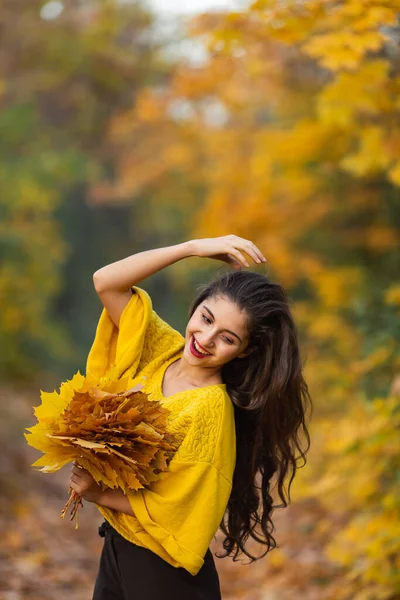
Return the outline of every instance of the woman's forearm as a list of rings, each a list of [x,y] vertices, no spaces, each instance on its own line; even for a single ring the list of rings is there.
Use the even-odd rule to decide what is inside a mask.
[[[166,267],[185,258],[195,255],[193,240],[175,245],[141,252],[105,266],[95,272],[93,278],[96,290],[100,292],[107,290],[116,290],[125,291],[153,274]]]
[[[131,507],[128,499],[121,489],[115,489],[109,488],[102,492],[99,498],[96,503],[101,505],[107,508],[110,508],[127,514],[132,516],[134,514]]]

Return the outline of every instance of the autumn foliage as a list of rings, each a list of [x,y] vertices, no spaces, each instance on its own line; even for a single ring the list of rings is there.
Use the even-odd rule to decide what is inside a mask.
[[[0,337],[4,351],[0,367],[12,379],[43,375],[38,365],[71,364],[85,330],[87,345],[92,334],[89,316],[97,314],[83,287],[96,267],[148,246],[179,242],[184,237],[236,234],[252,239],[267,256],[271,276],[286,286],[300,330],[306,377],[315,406],[307,466],[298,472],[292,488],[292,506],[278,514],[277,542],[283,540],[284,518],[290,519],[285,543],[258,564],[264,595],[268,597],[275,578],[278,600],[396,600],[400,594],[400,500],[399,496],[400,316],[400,50],[399,0],[256,0],[238,12],[202,15],[191,22],[187,34],[204,49],[202,60],[187,57],[167,67],[148,31],[151,18],[128,2],[61,3],[66,8],[57,20],[39,19],[40,2],[6,1],[0,15],[4,55],[13,59],[0,61],[0,122],[1,252]],[[180,307],[205,261],[189,259],[162,273],[162,285],[169,281],[175,292],[173,303],[161,294],[166,316],[171,305]],[[232,597],[257,599],[252,568],[225,561],[218,562],[220,573],[232,568],[222,582],[224,590],[232,583]],[[113,225],[109,216],[123,207],[132,211],[132,239],[117,247],[124,237],[118,220],[116,237],[106,238]],[[63,321],[75,290],[80,319]],[[70,443],[71,456],[96,457],[96,452]],[[46,425],[40,438],[47,447],[67,448],[43,434],[55,431]],[[61,289],[66,291],[55,311],[52,303]],[[86,263],[88,278],[79,270]],[[75,341],[68,335],[76,327]],[[105,226],[100,230],[102,208]]]
[[[80,467],[84,467],[103,488],[118,488],[124,491],[141,489],[157,479],[160,472],[167,471],[169,462],[177,448],[173,434],[166,430],[169,411],[158,402],[149,401],[145,393],[128,389],[128,377],[115,381],[105,377],[97,382],[88,376],[84,377],[78,372],[71,380],[61,384],[59,394],[55,391],[51,393],[41,392],[42,404],[34,409],[39,423],[30,428],[25,436],[29,444],[45,454],[32,464],[45,473],[54,472],[75,459]],[[63,518],[66,510],[72,502],[71,520],[75,517],[81,498],[70,488],[70,497],[62,513]]]

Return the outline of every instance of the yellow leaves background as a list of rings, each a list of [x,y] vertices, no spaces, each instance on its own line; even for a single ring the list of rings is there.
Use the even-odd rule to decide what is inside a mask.
[[[293,508],[276,514],[282,547],[252,567],[222,562],[224,597],[276,596],[281,600],[391,599],[398,597],[398,473],[396,430],[399,396],[400,234],[399,198],[400,178],[400,105],[399,0],[370,0],[259,0],[231,14],[203,14],[188,24],[188,34],[203,47],[203,60],[179,56],[174,64],[165,59],[157,37],[148,36],[152,21],[135,3],[95,2],[84,10],[66,1],[60,19],[41,20],[37,4],[14,0],[14,11],[0,11],[3,47],[12,60],[2,62],[0,136],[0,332],[3,374],[19,384],[23,375],[30,384],[54,376],[56,364],[68,373],[89,347],[100,306],[91,285],[91,274],[100,266],[146,248],[181,242],[183,238],[234,233],[254,240],[267,256],[269,275],[287,287],[300,334],[306,377],[316,406],[311,431],[312,447],[308,463],[293,484]],[[205,280],[220,264],[193,258],[164,271],[148,283],[162,313],[184,327],[186,310],[196,283]],[[16,527],[4,517],[5,540],[18,551],[26,544],[20,566],[38,574],[39,588],[48,589],[45,560],[40,552],[29,561],[30,543],[38,547],[37,522],[20,503],[15,502]],[[32,411],[24,414],[18,393],[6,392],[2,409],[26,415],[15,436],[19,435]],[[36,515],[53,540],[53,519],[38,503]],[[18,476],[25,495],[26,483],[11,461],[13,477],[6,470],[1,481],[6,490]],[[16,558],[6,582],[27,581],[18,575]],[[44,479],[49,503],[57,473]],[[75,575],[65,571],[65,581],[76,581]],[[53,597],[66,592],[61,583]],[[5,424],[2,433],[8,439],[9,427]],[[90,529],[81,546],[93,537]],[[168,285],[175,295],[168,300]],[[31,594],[23,588],[21,598]]]
[[[301,473],[298,493],[308,495],[312,491],[327,506],[330,513],[345,519],[340,529],[333,536],[326,547],[326,555],[344,568],[345,586],[335,592],[337,598],[344,599],[350,596],[372,598],[391,598],[393,591],[398,585],[398,556],[400,540],[400,527],[398,517],[400,505],[397,490],[397,474],[399,469],[400,443],[398,432],[400,416],[398,398],[393,397],[379,398],[370,403],[354,401],[348,407],[348,414],[339,417],[333,422],[327,419],[319,421],[315,437],[320,438],[325,450],[323,456],[314,456],[311,471]]]

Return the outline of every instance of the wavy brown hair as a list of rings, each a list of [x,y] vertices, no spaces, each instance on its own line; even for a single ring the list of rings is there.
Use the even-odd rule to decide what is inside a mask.
[[[263,274],[243,270],[220,274],[207,285],[203,285],[190,306],[189,313],[190,318],[199,305],[208,297],[223,296],[237,305],[247,316],[250,354],[243,358],[236,358],[222,367],[222,377],[234,406],[236,437],[236,463],[231,494],[220,528],[226,536],[222,544],[227,553],[217,557],[222,558],[232,554],[234,562],[240,551],[250,558],[252,562],[264,556],[277,545],[273,536],[274,526],[271,518],[274,509],[287,506],[290,501],[290,488],[297,469],[307,464],[305,456],[310,446],[310,438],[306,424],[306,413],[309,408],[311,417],[313,407],[307,384],[303,378],[297,330],[290,310],[287,294],[281,285],[273,282]],[[244,546],[250,536],[268,549],[260,556],[252,556]],[[273,505],[272,490],[273,476],[276,481],[277,491],[283,504]],[[299,435],[302,431],[304,435],[304,447]],[[290,478],[285,492],[285,479]]]

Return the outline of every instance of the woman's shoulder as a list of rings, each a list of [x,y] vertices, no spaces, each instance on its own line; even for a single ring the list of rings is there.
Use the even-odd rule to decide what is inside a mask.
[[[176,340],[180,342],[184,339],[183,335],[173,327],[166,321],[153,309],[151,319],[149,323],[148,332],[148,340],[153,343],[157,343],[161,344]]]
[[[215,410],[219,413],[229,398],[228,394],[226,390],[226,385],[223,383],[216,383],[207,386],[195,388],[189,391],[194,393],[200,401],[201,399],[200,405],[211,411]]]
[[[153,309],[147,328],[145,337],[143,343],[142,353],[139,370],[144,368],[157,359],[163,358],[163,362],[181,348],[184,342],[184,337],[168,323],[158,315],[156,311]]]
[[[231,454],[234,443],[234,419],[232,403],[223,384],[192,389],[178,395],[168,407],[173,409],[175,416],[173,426],[179,429],[184,423],[186,430],[185,440],[178,452],[177,459],[188,461],[212,462],[216,460],[220,468],[221,439],[225,438],[221,443]]]

